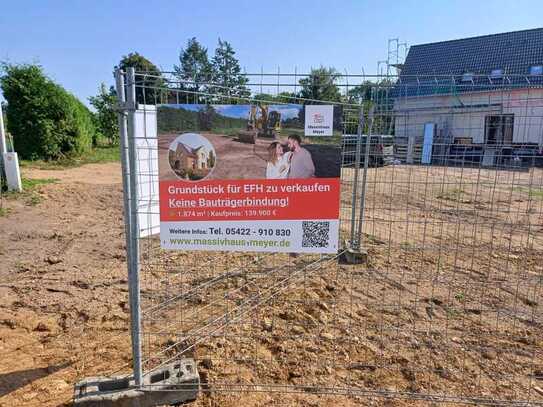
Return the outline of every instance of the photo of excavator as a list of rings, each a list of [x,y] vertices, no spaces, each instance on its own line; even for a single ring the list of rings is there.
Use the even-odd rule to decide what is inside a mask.
[[[248,143],[255,144],[257,138],[277,139],[280,135],[281,129],[281,113],[275,110],[270,111],[268,105],[264,104],[258,105],[251,105],[246,130],[240,131],[238,137],[240,141]]]

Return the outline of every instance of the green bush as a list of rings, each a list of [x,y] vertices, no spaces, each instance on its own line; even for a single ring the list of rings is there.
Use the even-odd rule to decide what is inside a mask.
[[[36,65],[3,65],[4,74],[0,79],[0,84],[4,96],[8,103],[6,111],[8,131],[12,134],[15,149],[23,159],[55,159],[65,156],[82,154],[90,149],[96,134],[91,112],[74,96],[45,76],[41,67]]]

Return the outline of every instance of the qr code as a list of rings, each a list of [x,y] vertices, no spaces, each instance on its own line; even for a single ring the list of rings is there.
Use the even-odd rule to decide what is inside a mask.
[[[302,224],[303,233],[302,242],[302,247],[327,247],[329,244],[329,230],[330,226],[329,222],[323,221],[303,221]]]

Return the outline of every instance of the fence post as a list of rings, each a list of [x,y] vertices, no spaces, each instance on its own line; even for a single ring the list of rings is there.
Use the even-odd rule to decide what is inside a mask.
[[[116,83],[118,118],[119,134],[120,154],[122,169],[123,200],[126,246],[128,251],[130,248],[130,220],[131,216],[130,209],[130,186],[129,181],[130,171],[128,157],[126,118],[126,107],[125,86],[124,73],[119,70],[121,69],[116,69],[114,74]]]
[[[357,248],[356,238],[355,240],[356,233],[355,229],[356,225],[356,212],[357,194],[359,173],[360,169],[361,149],[361,141],[363,132],[364,122],[364,111],[362,106],[359,111],[358,125],[357,132],[357,141],[355,157],[355,171],[353,183],[352,193],[352,197],[351,201],[352,203],[351,214],[351,234],[349,244],[350,248]]]
[[[5,134],[3,116],[2,107],[0,102],[0,154],[6,153],[7,151],[6,139]]]
[[[361,198],[360,211],[359,215],[357,231],[356,248],[360,250],[362,239],[362,230],[364,218],[367,184],[367,177],[369,161],[370,157],[371,139],[372,130],[374,115],[374,106],[372,106],[368,113],[368,134],[366,135],[366,139],[364,155],[364,166],[362,183]]]
[[[131,205],[132,196],[130,186],[130,169],[128,145],[127,123],[125,87],[125,74],[116,68],[115,73],[116,87],[118,102],[118,110],[119,136],[120,152],[122,168],[123,202],[125,234],[125,242],[127,254],[127,267],[129,280],[129,284],[132,284],[131,276],[133,251],[132,250],[131,225],[132,214]],[[129,286],[130,292],[130,308],[132,313],[132,305],[133,305],[131,288]],[[138,369],[134,360],[134,377],[136,377]],[[132,329],[132,345],[137,337]],[[132,327],[134,320],[131,319]]]
[[[130,304],[132,348],[134,379],[136,386],[140,387],[142,384],[142,365],[141,324],[139,265],[139,237],[138,204],[137,176],[138,172],[137,162],[135,110],[137,105],[136,101],[135,68],[129,67],[126,88],[126,106],[128,111],[127,132],[128,161],[129,177],[129,206],[130,220],[129,227],[130,231],[129,236],[128,267],[129,299]]]
[[[4,155],[7,151],[6,139],[5,134],[3,116],[2,107],[0,102],[0,188],[1,186],[1,181],[4,177],[5,176],[4,167]]]

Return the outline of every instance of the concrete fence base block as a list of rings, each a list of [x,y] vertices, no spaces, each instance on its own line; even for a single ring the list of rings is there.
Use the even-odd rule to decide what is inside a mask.
[[[343,263],[348,264],[363,264],[367,262],[368,254],[364,248],[360,247],[353,247],[350,241],[345,241],[345,249],[340,259]]]
[[[83,407],[147,407],[167,405],[175,405],[186,402],[196,400],[199,393],[200,382],[196,364],[193,359],[181,359],[151,372],[144,376],[143,385],[137,388],[132,377],[92,377],[75,384],[74,406]]]

